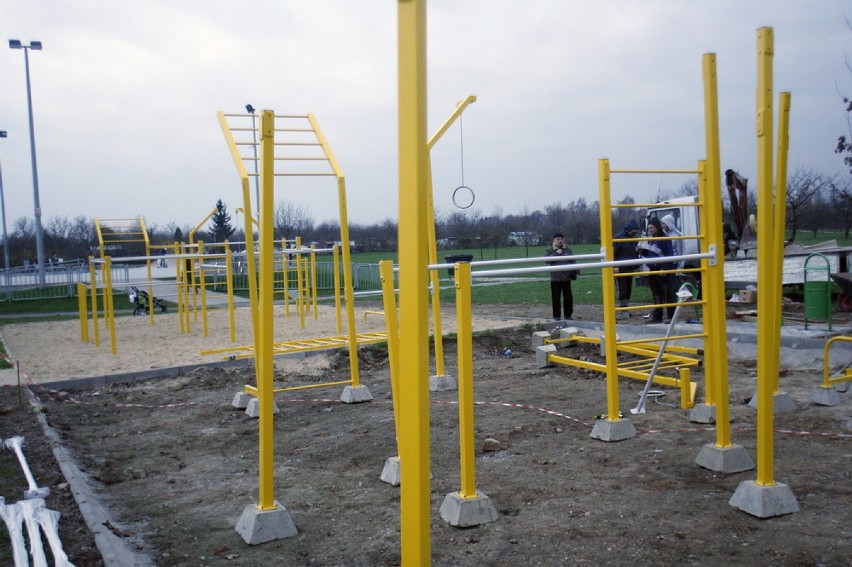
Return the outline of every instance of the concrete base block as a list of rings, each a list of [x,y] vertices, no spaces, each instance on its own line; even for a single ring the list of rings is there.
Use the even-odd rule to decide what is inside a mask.
[[[755,481],[744,481],[738,487],[729,502],[730,505],[747,513],[760,518],[768,518],[798,512],[799,508],[794,495],[787,485],[780,483],[772,485],[760,485]]]
[[[716,406],[708,404],[696,404],[690,413],[689,420],[694,423],[700,423],[711,424],[715,423],[716,411]]]
[[[790,413],[795,411],[796,407],[795,403],[789,395],[782,391],[773,395],[773,404],[774,414]],[[757,398],[757,394],[755,394],[748,403],[748,406],[756,409],[758,401]]]
[[[498,519],[498,514],[490,498],[478,490],[475,497],[466,498],[457,492],[447,494],[440,508],[440,515],[446,522],[453,526],[462,528],[476,526],[492,522]]]
[[[733,445],[730,447],[719,447],[714,444],[707,444],[702,447],[695,462],[700,466],[706,469],[729,474],[750,470],[755,468],[755,464],[744,447],[737,445]]]
[[[826,406],[835,406],[840,404],[840,395],[836,389],[832,386],[825,387],[821,386],[815,389],[812,395],[812,401],[814,404]]]
[[[545,368],[549,366],[547,358],[549,354],[555,354],[557,350],[556,346],[552,344],[548,344],[536,348],[536,362],[537,368]]]
[[[533,333],[532,338],[532,343],[533,349],[544,345],[546,340],[549,340],[551,337],[550,332],[546,331],[539,331]]]
[[[599,419],[596,422],[591,433],[592,438],[608,442],[615,442],[636,437],[637,433],[635,428],[630,420],[626,419],[608,420],[610,419]]]
[[[246,409],[251,401],[254,397],[247,393],[243,392],[238,392],[234,397],[232,403],[232,407],[239,409]]]
[[[439,376],[435,375],[430,377],[429,386],[429,390],[434,392],[443,391],[454,391],[458,389],[457,380],[451,376]]]
[[[341,401],[348,404],[365,402],[374,400],[368,387],[362,385],[357,387],[347,386],[341,394]]]
[[[559,339],[567,339],[572,338],[580,334],[580,330],[576,327],[566,327],[559,329]]]
[[[245,413],[250,417],[254,418],[258,418],[260,414],[259,405],[259,399],[252,397],[249,402],[246,408]],[[273,401],[273,414],[276,414],[280,412],[280,410],[277,405]]]
[[[274,508],[270,510],[259,510],[256,505],[252,504],[245,507],[236,526],[236,530],[247,544],[254,545],[297,535],[298,531],[288,511],[278,501],[274,501]]]
[[[387,459],[384,465],[380,478],[380,480],[394,486],[399,486],[401,483],[401,478],[400,461],[398,455]]]

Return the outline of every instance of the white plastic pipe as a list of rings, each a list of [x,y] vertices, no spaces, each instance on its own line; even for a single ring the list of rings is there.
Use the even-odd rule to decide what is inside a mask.
[[[45,503],[43,499],[39,498],[18,501],[21,508],[24,521],[26,525],[30,546],[30,554],[33,559],[33,567],[48,567],[47,560],[45,555],[41,538],[41,532],[39,523],[36,518],[36,514],[39,509],[43,509]]]
[[[54,563],[55,567],[75,567],[68,559],[67,555],[64,551],[59,534],[59,524],[60,512],[45,508],[40,508],[36,514],[36,518],[41,526],[48,540],[54,559]]]
[[[24,494],[25,499],[38,498],[45,498],[50,493],[50,489],[46,487],[38,487],[29,467],[22,449],[24,442],[24,437],[16,436],[5,440],[4,444],[7,449],[13,450],[16,454],[20,463],[27,480],[29,488]]]
[[[6,505],[5,502],[0,502],[0,516],[6,524],[8,529],[13,551],[13,556],[15,563],[15,567],[28,567],[29,563],[22,527],[22,523],[23,519],[21,507],[17,504]]]

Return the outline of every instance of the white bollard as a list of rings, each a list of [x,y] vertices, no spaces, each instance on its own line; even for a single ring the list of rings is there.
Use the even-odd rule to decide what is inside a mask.
[[[42,543],[39,523],[35,516],[39,509],[43,509],[45,503],[43,499],[39,498],[35,498],[18,502],[21,508],[24,522],[25,522],[30,543],[30,553],[33,559],[33,567],[47,567],[47,562]]]
[[[24,442],[24,437],[17,436],[5,440],[4,444],[7,449],[14,450],[17,456],[28,482],[29,488],[24,494],[25,499],[40,498],[45,498],[50,494],[50,489],[46,487],[38,487],[28,465],[22,449]]]
[[[6,524],[8,529],[11,543],[12,544],[15,567],[27,567],[29,563],[22,527],[23,516],[21,508],[19,504],[6,505],[0,502],[0,515]]]

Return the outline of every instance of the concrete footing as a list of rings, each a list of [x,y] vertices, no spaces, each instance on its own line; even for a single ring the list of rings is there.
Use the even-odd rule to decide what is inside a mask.
[[[812,402],[818,405],[827,406],[835,406],[840,404],[840,396],[837,390],[832,386],[825,387],[823,386],[819,386],[814,391],[812,395]]]
[[[445,391],[454,391],[458,389],[457,380],[452,376],[446,376],[448,375],[440,376],[434,375],[430,377],[429,386],[429,390],[434,392]]]
[[[637,433],[635,428],[630,420],[626,419],[608,420],[610,419],[599,419],[596,422],[591,433],[592,438],[608,442],[615,442],[636,437]]]
[[[440,508],[440,515],[446,522],[453,526],[462,528],[476,526],[497,520],[498,514],[490,498],[478,490],[473,498],[466,498],[457,492],[447,494]]]
[[[260,414],[259,405],[259,401],[256,397],[252,397],[249,402],[246,408],[245,413],[250,417],[254,418],[258,418]],[[280,410],[273,400],[273,414],[276,414],[280,412]]]
[[[546,344],[536,348],[536,364],[537,368],[545,368],[549,366],[548,355],[556,353],[557,349],[556,345],[550,344]]]
[[[795,411],[796,407],[795,403],[789,395],[783,391],[774,394],[773,399],[773,413],[775,414],[790,413]],[[748,406],[756,409],[758,402],[756,393],[749,401]]]
[[[341,395],[341,401],[348,404],[365,402],[373,400],[372,394],[367,386],[362,385],[357,387],[347,386],[343,391]]]
[[[714,424],[716,421],[716,406],[709,404],[695,404],[695,405],[690,413],[689,420],[694,423]]]
[[[695,462],[700,466],[706,469],[729,474],[750,470],[755,468],[755,464],[744,447],[737,445],[733,445],[729,447],[720,447],[713,444],[706,444],[701,449]]]
[[[394,456],[386,459],[380,478],[380,480],[394,486],[399,486],[401,483],[401,479],[400,460],[398,456]]]
[[[288,511],[278,501],[274,501],[274,508],[270,510],[259,510],[255,504],[248,505],[244,509],[236,526],[236,530],[247,544],[254,545],[297,535],[298,531]]]
[[[768,518],[798,512],[799,508],[794,495],[787,485],[780,483],[769,485],[760,485],[755,481],[744,481],[738,487],[729,502],[730,505],[751,515],[761,518]]]
[[[239,409],[246,409],[251,401],[254,397],[247,393],[243,392],[238,392],[234,397],[232,403],[232,407]]]
[[[545,345],[545,342],[551,338],[550,332],[546,331],[538,331],[533,333],[532,338],[532,343],[533,349]]]

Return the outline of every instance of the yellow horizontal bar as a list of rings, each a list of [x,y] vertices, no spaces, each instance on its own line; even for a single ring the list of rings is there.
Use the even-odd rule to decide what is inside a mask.
[[[294,391],[326,387],[348,384],[352,384],[353,382],[351,379],[346,381],[331,382],[308,385],[288,387],[289,388],[277,388],[273,390],[274,393],[278,393],[290,391]]]
[[[656,173],[665,174],[698,174],[700,171],[691,169],[687,170],[674,170],[652,169],[611,169],[609,173],[649,173],[658,174]]]

